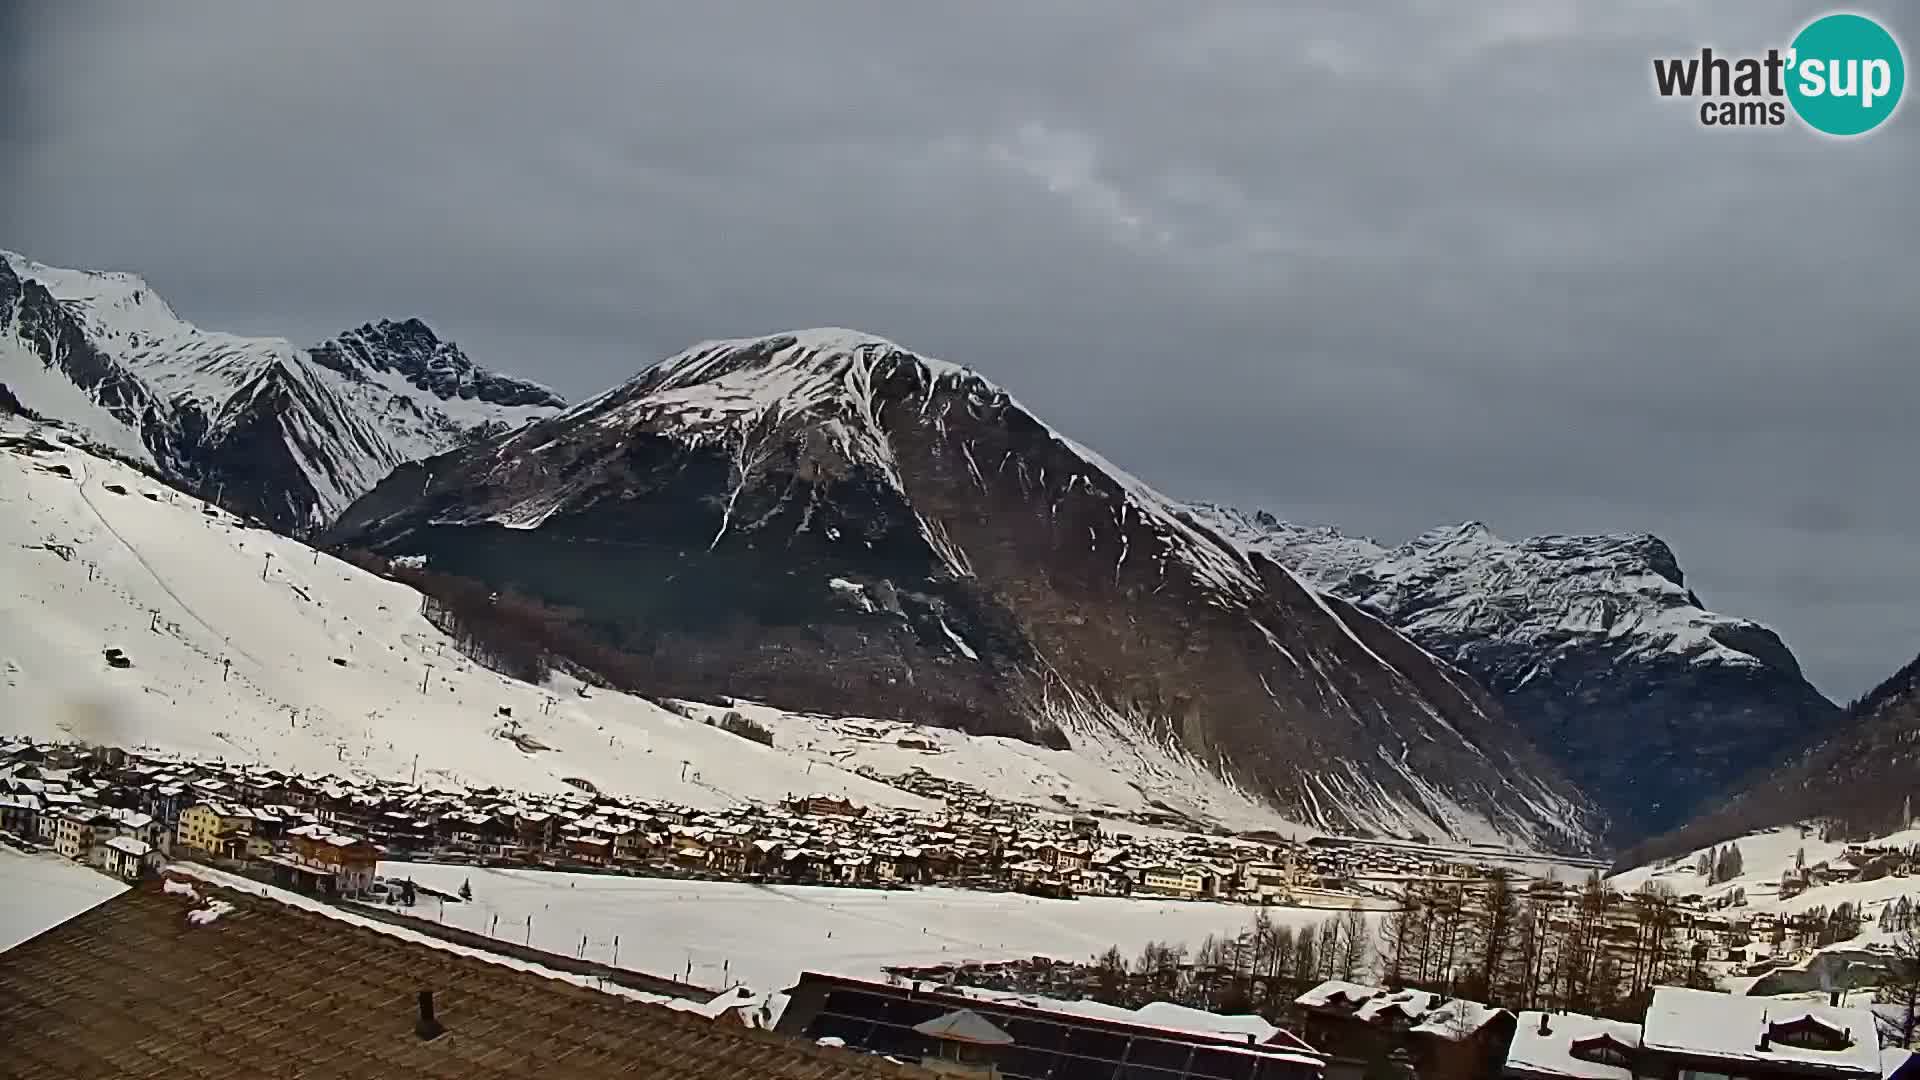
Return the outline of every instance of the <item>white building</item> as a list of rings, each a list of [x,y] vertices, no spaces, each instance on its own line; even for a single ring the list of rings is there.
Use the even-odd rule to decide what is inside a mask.
[[[109,839],[95,849],[96,865],[105,872],[129,881],[136,880],[159,869],[162,859],[160,852],[149,843],[128,837],[117,836]]]

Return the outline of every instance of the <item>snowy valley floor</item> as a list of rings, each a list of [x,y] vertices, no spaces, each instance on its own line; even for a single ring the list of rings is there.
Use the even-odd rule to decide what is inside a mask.
[[[1131,957],[1152,940],[1196,946],[1209,934],[1236,934],[1250,923],[1256,910],[1248,906],[1090,897],[1072,901],[938,888],[892,891],[682,881],[409,863],[382,863],[380,872],[453,894],[470,881],[473,901],[444,903],[424,897],[411,914],[519,943],[526,942],[530,915],[532,946],[570,957],[586,937],[585,958],[611,963],[614,937],[619,936],[618,966],[719,988],[736,981],[762,992],[787,988],[804,969],[872,978],[894,964],[929,965],[970,959],[992,961],[1043,955],[1062,960],[1084,960],[1115,944]],[[1331,912],[1270,907],[1267,914],[1285,925],[1319,924]]]

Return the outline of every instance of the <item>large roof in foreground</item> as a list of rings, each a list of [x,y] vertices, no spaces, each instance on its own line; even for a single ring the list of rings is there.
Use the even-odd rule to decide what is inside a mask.
[[[681,1080],[750,1076],[770,1080],[847,1080],[928,1075],[917,1068],[722,1023],[417,944],[285,905],[197,884],[199,901],[152,883],[122,894],[0,955],[0,1074],[62,1079],[298,1077],[309,1080],[410,1077],[476,1080],[525,1076]],[[428,1042],[416,1035],[419,991],[431,990],[442,1035]],[[209,920],[203,914],[210,895],[232,907]]]

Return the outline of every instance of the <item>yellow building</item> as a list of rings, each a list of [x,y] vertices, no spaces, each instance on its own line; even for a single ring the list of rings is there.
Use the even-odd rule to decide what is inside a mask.
[[[245,854],[246,842],[252,831],[253,817],[242,809],[217,802],[206,801],[194,804],[181,813],[176,833],[178,843],[189,848],[216,854]]]
[[[1141,883],[1141,890],[1174,897],[1191,898],[1199,896],[1205,887],[1205,878],[1199,871],[1181,867],[1157,866],[1144,871]]]

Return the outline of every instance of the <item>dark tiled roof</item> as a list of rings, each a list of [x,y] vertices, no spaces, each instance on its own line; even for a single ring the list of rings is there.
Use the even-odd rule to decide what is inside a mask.
[[[926,1077],[925,1071],[631,1000],[412,942],[260,898],[218,891],[235,909],[202,926],[188,924],[189,901],[151,884],[130,890],[0,956],[0,1077],[88,1080],[143,1078],[355,1080],[378,1078],[628,1077],[637,1080],[856,1080],[867,1077]],[[415,1035],[418,991],[433,990],[435,1014],[446,1033],[428,1042]]]

